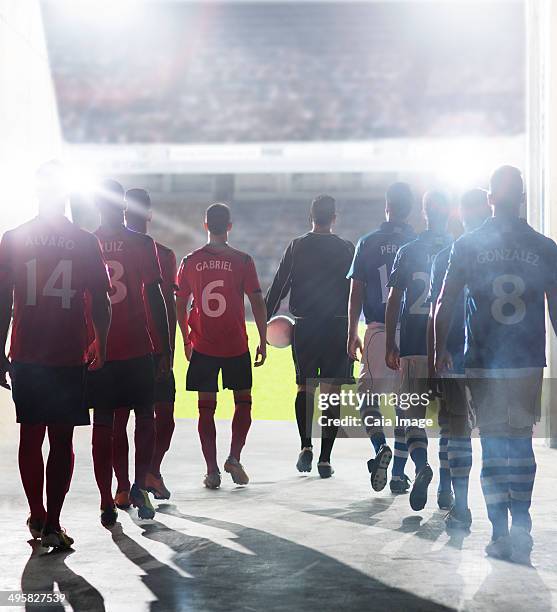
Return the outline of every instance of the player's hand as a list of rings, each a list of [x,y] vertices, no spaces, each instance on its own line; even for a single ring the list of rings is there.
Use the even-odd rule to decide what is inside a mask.
[[[89,365],[88,368],[89,371],[96,371],[102,369],[105,363],[106,359],[106,353],[99,350],[97,345],[95,342],[90,345],[87,356]]]
[[[172,357],[170,353],[164,353],[159,358],[157,371],[155,376],[157,381],[166,380],[170,375],[171,369],[171,365]]]
[[[5,388],[3,389],[11,390],[10,385],[7,380],[7,375],[10,369],[10,361],[3,353],[0,357],[0,387]]]
[[[453,369],[453,363],[451,354],[447,350],[443,350],[445,351],[436,352],[435,359],[435,370],[438,375],[444,372],[449,371]]]
[[[357,334],[349,338],[347,345],[347,352],[349,357],[354,361],[359,361],[358,354],[358,350],[361,358],[363,351],[363,345],[361,340]]]
[[[266,343],[260,343],[256,351],[256,357],[254,363],[254,367],[258,367],[262,366],[265,362],[266,360],[267,352]]]
[[[186,359],[189,362],[191,360],[192,352],[192,346],[191,342],[184,344],[184,351]]]
[[[385,359],[386,365],[391,369],[397,371],[400,369],[400,352],[398,346],[394,345],[393,347],[387,349]]]

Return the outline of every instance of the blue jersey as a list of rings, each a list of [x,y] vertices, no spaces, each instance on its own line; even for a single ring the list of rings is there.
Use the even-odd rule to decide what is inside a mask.
[[[464,374],[465,321],[465,293],[463,289],[459,296],[453,313],[452,320],[447,340],[447,349],[451,355],[453,363],[453,373]],[[430,304],[435,304],[441,292],[449,261],[452,246],[448,246],[437,254],[434,258],[431,271],[430,286],[428,300]]]
[[[429,292],[431,267],[435,255],[453,241],[448,234],[435,232],[428,230],[420,234],[417,239],[403,246],[397,253],[389,279],[388,286],[403,290],[404,294],[400,322],[400,356],[421,355],[427,355],[427,324],[429,313],[428,293]]]
[[[415,239],[415,235],[411,227],[406,223],[384,222],[379,229],[364,236],[358,242],[351,268],[347,278],[356,280],[365,284],[365,292],[363,308],[365,319],[367,324],[374,322],[385,323],[385,309],[388,293],[387,282],[396,254],[401,246]]]
[[[447,286],[467,286],[465,368],[492,369],[513,369],[545,366],[545,292],[557,285],[557,246],[554,241],[537,232],[522,219],[503,219],[497,217],[489,219],[478,229],[462,237],[454,244],[445,281]]]

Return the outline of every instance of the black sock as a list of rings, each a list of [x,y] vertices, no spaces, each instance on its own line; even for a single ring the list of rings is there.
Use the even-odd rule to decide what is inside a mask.
[[[335,425],[327,424],[322,429],[321,451],[320,453],[319,462],[330,462],[331,452],[337,436],[339,427]],[[329,406],[324,412],[324,416],[329,420],[338,419],[340,415],[340,408]]]
[[[313,394],[303,391],[297,393],[295,401],[295,408],[296,418],[301,444],[301,448],[312,447],[312,440],[311,436],[312,428],[313,406]]]

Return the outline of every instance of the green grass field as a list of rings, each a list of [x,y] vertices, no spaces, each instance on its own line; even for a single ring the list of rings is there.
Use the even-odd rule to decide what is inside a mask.
[[[293,404],[296,393],[295,372],[290,349],[275,349],[269,346],[267,360],[262,367],[253,369],[254,384],[253,389],[253,418],[260,420],[294,420]],[[187,363],[183,354],[181,337],[177,337],[177,351],[175,361],[175,372],[177,388],[176,408],[175,413],[178,418],[197,418],[197,393],[185,391],[185,378]],[[216,418],[228,418],[232,416],[234,408],[232,391],[226,390],[219,393]],[[248,322],[247,326],[251,352],[254,357],[258,337],[256,328],[253,323]]]

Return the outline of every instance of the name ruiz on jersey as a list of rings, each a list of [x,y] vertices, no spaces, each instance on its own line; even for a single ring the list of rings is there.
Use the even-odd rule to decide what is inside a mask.
[[[232,262],[228,261],[216,260],[206,261],[197,263],[195,267],[196,271],[200,272],[206,270],[217,270],[228,271],[232,272]]]
[[[34,236],[28,236],[25,240],[25,246],[38,246],[53,247],[68,250],[73,250],[75,247],[75,242],[72,240],[62,236],[44,235],[36,235]]]
[[[103,253],[107,253],[122,252],[124,249],[124,241],[102,241],[102,247]]]
[[[540,256],[534,252],[515,249],[493,249],[479,252],[477,256],[477,263],[481,264],[490,263],[501,261],[517,261],[534,266],[538,266],[539,264]]]

